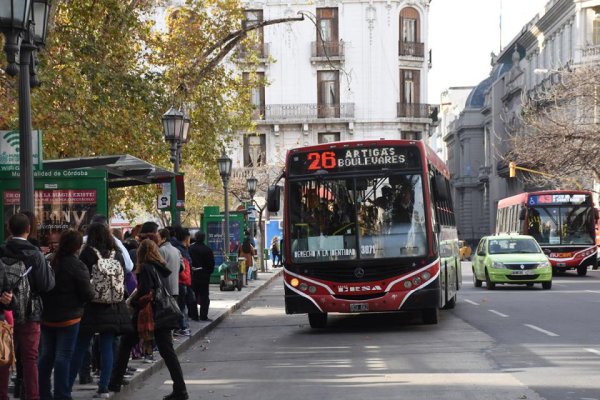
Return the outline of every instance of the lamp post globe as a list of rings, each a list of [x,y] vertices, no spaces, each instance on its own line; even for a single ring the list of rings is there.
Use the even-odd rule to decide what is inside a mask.
[[[251,178],[247,178],[246,185],[247,183],[247,189],[250,195],[252,201],[256,193],[258,180],[253,176],[249,177]]]
[[[31,0],[0,0],[0,29],[5,37],[5,43],[4,50],[7,56],[8,64],[6,69],[6,73],[11,76],[16,76],[19,71],[17,64],[17,57],[19,53],[21,35],[30,29],[31,8]]]
[[[163,132],[165,141],[170,144],[170,159],[174,166],[174,173],[178,176],[180,167],[181,150],[182,144],[187,142],[187,137],[190,125],[190,119],[184,113],[173,106],[162,116]],[[180,215],[176,205],[178,197],[180,196],[176,195],[176,201],[172,203],[171,209],[173,225],[180,225]],[[184,136],[186,140],[184,142]]]

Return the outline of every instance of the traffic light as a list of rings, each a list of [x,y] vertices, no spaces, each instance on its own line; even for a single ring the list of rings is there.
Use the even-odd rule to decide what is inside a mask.
[[[516,163],[511,161],[510,163],[509,161],[509,177],[511,178],[515,178],[516,176]]]

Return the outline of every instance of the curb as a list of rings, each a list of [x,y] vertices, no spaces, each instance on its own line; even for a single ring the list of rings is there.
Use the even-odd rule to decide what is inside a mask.
[[[175,352],[178,356],[184,352],[215,328],[230,315],[236,311],[261,292],[268,285],[282,274],[283,268],[274,271],[273,275],[267,279],[264,283],[250,292],[208,324],[197,331],[191,337],[174,348]],[[111,399],[119,400],[134,392],[143,382],[164,366],[164,361],[161,357],[149,367],[132,377],[127,385],[122,385],[120,392],[116,393],[111,392]]]

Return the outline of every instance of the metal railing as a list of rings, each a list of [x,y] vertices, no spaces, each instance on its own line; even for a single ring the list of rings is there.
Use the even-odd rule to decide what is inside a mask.
[[[341,40],[337,41],[320,41],[312,42],[311,45],[312,50],[310,55],[313,57],[344,57],[344,42]]]
[[[423,58],[425,53],[424,52],[424,43],[417,42],[413,42],[399,41],[399,56],[407,56],[418,57]]]
[[[417,103],[397,103],[397,117],[422,118],[431,118],[437,120],[436,108],[439,109],[437,105]]]
[[[354,103],[345,103],[334,105],[323,105],[313,103],[309,104],[269,104],[264,107],[264,110],[260,110],[260,114],[264,120],[308,120],[322,118],[354,118]]]
[[[264,43],[248,46],[239,45],[238,50],[238,58],[245,59],[249,57],[253,53],[257,53],[257,57],[260,59],[264,59],[269,57],[270,53],[270,48],[269,43]]]

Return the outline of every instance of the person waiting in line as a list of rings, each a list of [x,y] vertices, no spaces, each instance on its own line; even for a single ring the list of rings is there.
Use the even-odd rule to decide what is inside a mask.
[[[132,330],[121,338],[108,389],[114,392],[120,392],[127,366],[131,350],[139,341],[139,334],[137,329],[140,310],[140,300],[152,292],[156,293],[161,286],[165,284],[171,272],[166,266],[164,260],[160,254],[158,246],[151,240],[143,240],[139,246],[137,256],[136,272],[138,283],[138,289],[131,303],[134,309],[132,321]],[[154,329],[153,335],[160,354],[166,365],[173,382],[173,392],[162,398],[165,400],[185,400],[189,398],[181,366],[174,349],[170,328]]]
[[[238,256],[244,258],[246,262],[246,271],[250,270],[251,267],[254,267],[254,256],[256,255],[256,251],[249,238],[245,238],[238,251]]]
[[[204,321],[211,321],[208,317],[209,305],[210,305],[209,290],[210,277],[214,270],[215,262],[214,255],[212,249],[205,244],[205,233],[199,230],[195,235],[195,242],[189,247],[189,251],[192,262],[192,287],[196,296],[197,302],[200,306],[199,320]]]
[[[272,240],[271,247],[272,256],[273,264],[274,267],[281,266],[281,256],[280,251],[279,238],[278,236],[274,236]]]
[[[90,282],[90,275],[86,266],[78,257],[78,253],[83,243],[83,239],[80,232],[73,230],[66,230],[61,235],[58,247],[50,263],[54,271],[56,284],[50,292],[42,294],[43,305],[41,333],[41,353],[38,366],[39,376],[40,398],[45,399],[71,399],[71,389],[69,383],[69,367],[78,334],[80,321],[84,311],[84,304],[92,300],[94,294]],[[51,377],[54,370],[53,385],[51,383]],[[52,395],[52,386],[54,390]]]

